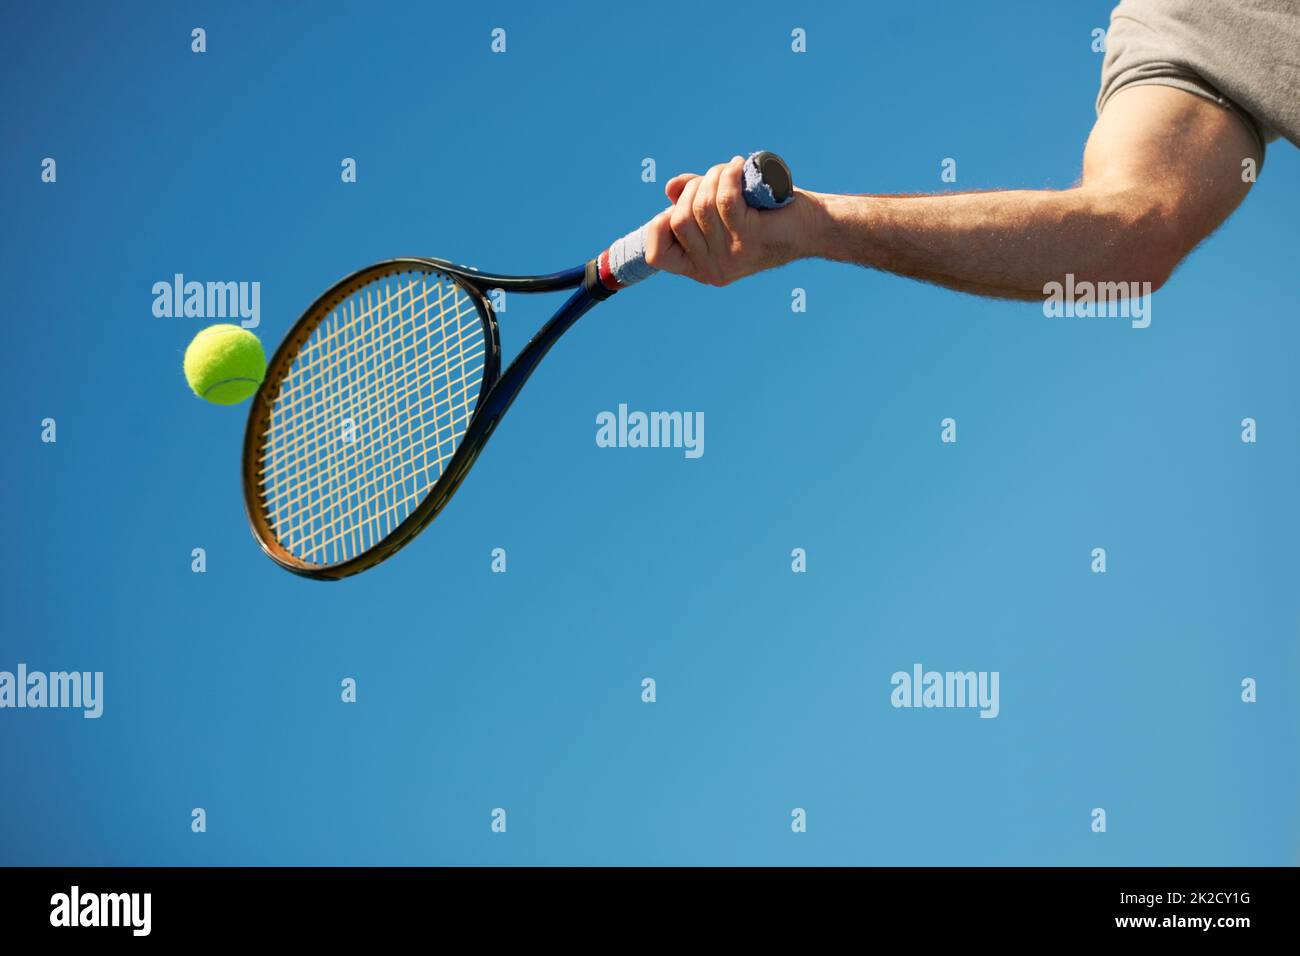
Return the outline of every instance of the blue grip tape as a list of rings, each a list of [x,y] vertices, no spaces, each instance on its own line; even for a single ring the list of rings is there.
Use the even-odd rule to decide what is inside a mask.
[[[745,199],[751,207],[761,209],[771,209],[780,208],[790,203],[793,199],[793,192],[783,200],[778,201],[769,185],[763,181],[761,172],[755,160],[757,153],[751,153],[745,161],[743,170]]]

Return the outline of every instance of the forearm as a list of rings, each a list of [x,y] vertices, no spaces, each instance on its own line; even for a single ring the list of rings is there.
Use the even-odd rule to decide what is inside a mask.
[[[1163,214],[1143,197],[1087,186],[1060,191],[1005,191],[915,196],[853,196],[807,193],[799,254],[856,263],[972,293],[1015,299],[1041,299],[1046,283],[1062,280],[1070,272],[1079,280],[1163,283],[1180,255]]]

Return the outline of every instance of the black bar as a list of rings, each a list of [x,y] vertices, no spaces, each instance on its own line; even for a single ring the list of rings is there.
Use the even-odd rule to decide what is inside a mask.
[[[7,942],[32,936],[74,938],[82,944],[131,937],[144,924],[143,895],[131,909],[116,895],[103,910],[101,894],[149,894],[149,938],[178,942],[216,943],[272,940],[369,941],[415,937],[448,944],[524,931],[576,940],[624,927],[629,939],[685,940],[702,930],[755,941],[830,939],[829,932],[867,943],[880,934],[914,936],[918,945],[937,939],[965,939],[973,944],[999,940],[1064,940],[1131,937],[1137,941],[1208,939],[1231,945],[1257,931],[1289,934],[1300,871],[1290,868],[873,868],[765,869],[515,868],[13,868],[0,870],[0,929]],[[52,926],[52,919],[71,922],[73,886],[79,903],[77,922],[117,909],[120,927]]]

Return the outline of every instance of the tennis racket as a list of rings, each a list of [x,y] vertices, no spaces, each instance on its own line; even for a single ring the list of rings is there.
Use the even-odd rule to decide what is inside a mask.
[[[644,227],[616,242],[587,264],[549,275],[511,276],[482,273],[433,258],[399,258],[375,263],[338,281],[305,311],[276,351],[250,410],[243,447],[243,491],[252,531],[266,554],[281,567],[312,578],[339,579],[373,567],[407,544],[447,505],[523,385],[561,335],[593,306],[658,271],[645,262]],[[575,289],[502,374],[498,326],[489,295],[495,290],[528,294]],[[790,171],[778,156],[762,151],[745,160],[745,200],[755,208],[777,208],[794,195]]]

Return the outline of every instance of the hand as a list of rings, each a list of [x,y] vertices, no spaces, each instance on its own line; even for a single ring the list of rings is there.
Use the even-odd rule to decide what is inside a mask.
[[[800,247],[811,199],[799,189],[792,204],[779,210],[758,210],[748,206],[743,193],[743,157],[735,156],[730,162],[712,167],[705,175],[681,174],[668,181],[664,190],[672,206],[654,217],[646,227],[646,262],[659,269],[686,276],[708,285],[723,286],[752,273],[778,266],[801,256]]]

